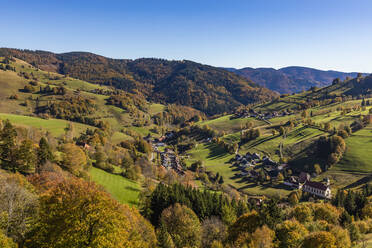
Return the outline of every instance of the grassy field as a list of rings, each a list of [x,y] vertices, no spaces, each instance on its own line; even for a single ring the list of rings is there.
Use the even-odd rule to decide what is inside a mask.
[[[216,130],[227,133],[233,133],[238,131],[241,130],[242,125],[244,125],[249,122],[253,123],[254,126],[258,126],[266,124],[265,123],[254,118],[247,118],[229,119],[233,116],[231,115],[227,115],[215,119],[204,121],[197,123],[199,125],[207,125]]]
[[[165,106],[161,104],[154,104],[156,103],[150,105],[149,113],[152,115],[154,115],[165,110]]]
[[[366,128],[356,132],[346,139],[346,151],[343,157],[339,163],[331,168],[331,169],[322,175],[323,177],[327,176],[331,178],[333,182],[335,187],[356,187],[363,183],[371,181],[372,179],[370,175],[372,172],[372,163],[371,165],[372,157],[371,151],[372,143],[372,131],[371,126],[366,127]]]
[[[84,131],[88,128],[92,129],[96,128],[90,126],[78,123],[66,121],[67,120],[52,119],[48,119],[48,120],[35,117],[2,113],[0,113],[0,119],[4,120],[8,119],[12,123],[17,126],[27,127],[28,126],[44,130],[50,132],[53,136],[58,137],[65,133],[65,129],[70,122],[72,124],[73,128],[74,135],[78,135],[80,133]]]
[[[0,111],[2,119],[9,119],[17,125],[29,126],[37,128],[42,128],[51,132],[54,136],[58,137],[65,132],[64,129],[69,122],[64,120],[56,120],[52,119],[46,120],[28,116],[32,116],[35,111],[37,98],[42,105],[48,101],[54,101],[58,102],[62,98],[59,96],[41,94],[37,91],[39,87],[44,87],[48,84],[51,87],[57,87],[62,86],[67,90],[66,97],[78,95],[87,99],[93,100],[96,108],[88,117],[103,121],[109,123],[110,127],[113,132],[111,139],[114,143],[118,143],[124,140],[132,139],[131,137],[122,133],[122,129],[126,127],[144,136],[150,133],[152,126],[142,127],[133,127],[132,123],[134,122],[136,117],[131,116],[130,113],[126,112],[122,109],[111,105],[107,105],[107,95],[94,94],[90,91],[97,89],[110,90],[110,87],[90,83],[55,73],[40,70],[21,60],[17,59],[16,61],[10,64],[15,67],[17,72],[0,70],[0,86],[2,89],[0,92]],[[32,74],[39,85],[34,87],[35,93],[26,93],[21,90],[32,81],[32,78],[26,79],[18,73],[21,72],[27,73],[28,75]],[[149,113],[142,113],[145,115],[152,115],[160,112],[164,110],[165,106],[161,104],[149,104]],[[76,123],[73,123],[75,136],[90,126]],[[10,96],[17,95],[17,99],[9,99]]]
[[[258,185],[254,183],[250,183],[243,179],[238,175],[239,171],[228,162],[235,156],[225,152],[223,149],[212,143],[207,144],[200,144],[189,152],[191,159],[188,161],[189,165],[193,162],[198,160],[202,160],[207,170],[215,173],[219,172],[218,173],[223,176],[225,183],[230,185],[243,192],[252,195],[265,195],[269,196],[278,195],[284,196],[291,193],[280,185]]]
[[[119,175],[114,175],[97,168],[92,167],[90,170],[90,175],[93,181],[102,186],[117,200],[121,203],[137,206],[138,202],[138,196],[140,192],[140,186],[138,183],[125,178]]]

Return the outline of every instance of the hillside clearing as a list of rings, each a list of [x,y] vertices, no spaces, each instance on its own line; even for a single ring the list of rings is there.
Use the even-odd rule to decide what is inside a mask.
[[[136,182],[125,178],[119,175],[114,175],[97,168],[92,167],[89,172],[92,180],[98,184],[102,186],[117,200],[121,203],[137,206],[138,202],[138,198],[140,191],[140,185]]]

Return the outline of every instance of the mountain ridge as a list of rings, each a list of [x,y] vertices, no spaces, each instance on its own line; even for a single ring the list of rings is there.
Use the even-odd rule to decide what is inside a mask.
[[[149,100],[153,102],[175,104],[189,106],[204,112],[208,115],[213,115],[232,111],[239,106],[271,100],[278,94],[262,87],[250,80],[223,69],[186,60],[174,61],[162,59],[144,58],[133,60],[108,58],[88,52],[73,52],[57,54],[45,51],[37,51],[1,48],[0,56],[12,56],[25,61],[40,69],[59,73],[93,83],[113,86],[131,93],[142,94]]]
[[[282,94],[299,92],[314,87],[324,87],[330,85],[335,78],[340,78],[340,80],[344,80],[348,77],[353,78],[357,76],[359,72],[343,72],[332,70],[323,70],[300,66],[289,66],[278,69],[272,68],[259,68],[245,67],[240,69],[230,68],[224,68],[228,70],[255,82],[262,86],[278,92]],[[367,75],[367,73],[362,73],[362,75]]]

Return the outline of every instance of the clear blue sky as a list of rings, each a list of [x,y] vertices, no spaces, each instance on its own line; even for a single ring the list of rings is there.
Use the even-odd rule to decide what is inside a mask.
[[[47,50],[56,52],[87,51],[115,58],[125,58],[154,57],[170,59],[186,59],[216,66],[235,67],[271,67],[278,68],[291,65],[307,66],[323,69],[372,72],[372,1],[368,0],[186,0],[92,0],[88,1],[76,0],[43,1],[37,0],[2,0],[0,4],[1,8],[0,35],[0,47],[9,47]]]

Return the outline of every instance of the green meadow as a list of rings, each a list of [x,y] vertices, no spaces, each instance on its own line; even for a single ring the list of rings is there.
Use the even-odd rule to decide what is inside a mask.
[[[138,197],[141,189],[140,184],[136,182],[125,178],[119,175],[114,175],[97,168],[92,167],[89,172],[92,180],[105,188],[107,192],[111,194],[113,198],[114,198],[120,202],[134,206],[137,206],[138,202]]]
[[[9,119],[14,125],[18,126],[27,127],[32,127],[50,132],[53,136],[58,137],[65,133],[65,129],[70,123],[73,127],[74,136],[80,133],[84,131],[88,128],[94,129],[96,127],[93,127],[79,123],[72,122],[64,120],[54,119],[43,119],[34,117],[19,115],[0,113],[0,119],[4,120]]]

